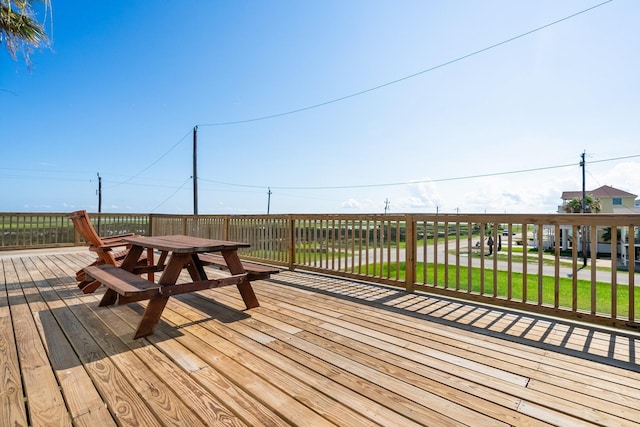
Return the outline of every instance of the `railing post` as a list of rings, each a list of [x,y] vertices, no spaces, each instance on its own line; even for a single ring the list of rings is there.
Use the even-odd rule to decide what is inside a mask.
[[[406,255],[405,264],[405,287],[407,292],[414,292],[415,279],[416,275],[416,264],[417,242],[417,238],[415,228],[415,219],[413,215],[405,215],[405,232],[406,246],[405,257]]]
[[[230,236],[230,223],[231,217],[228,215],[224,217],[224,239],[222,240],[229,240]]]
[[[147,232],[149,236],[153,236],[153,224],[154,218],[153,214],[149,214],[148,217],[148,228]]]
[[[296,228],[296,220],[290,215],[288,216],[289,226],[289,240],[288,244],[289,248],[289,270],[294,271],[296,263],[296,245],[295,247],[296,242],[296,238],[295,234]]]
[[[77,230],[76,231],[74,226],[74,246],[80,246],[81,244],[80,239],[80,235]]]

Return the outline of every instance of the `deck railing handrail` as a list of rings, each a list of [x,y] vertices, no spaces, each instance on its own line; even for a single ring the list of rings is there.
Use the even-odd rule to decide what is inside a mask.
[[[636,291],[640,241],[640,214],[393,214],[197,215],[133,214],[90,214],[92,223],[102,236],[133,232],[142,235],[183,234],[247,242],[252,246],[240,252],[244,258],[283,266],[292,270],[302,269],[401,287],[410,292],[424,291],[623,328],[637,328],[640,309],[640,297]],[[64,213],[0,213],[0,250],[72,246],[83,243]]]

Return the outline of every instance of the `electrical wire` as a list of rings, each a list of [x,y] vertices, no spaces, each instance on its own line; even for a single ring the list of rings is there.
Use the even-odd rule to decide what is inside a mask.
[[[508,171],[440,178],[387,183],[367,184],[360,184],[337,186],[307,186],[303,187],[289,186],[274,186],[247,184],[241,184],[207,179],[199,177],[199,181],[209,183],[233,187],[263,190],[267,188],[278,190],[325,190],[348,189],[366,188],[387,187],[422,184],[475,179],[482,178],[525,173],[564,168],[570,167],[574,167],[578,164],[573,163],[566,164]],[[107,188],[112,188],[126,183],[135,186],[162,188],[175,188],[174,186],[157,184],[139,183],[130,182],[135,176],[125,181],[117,182],[106,180],[102,182],[115,184]],[[640,153],[635,155],[631,155],[605,159],[590,161],[590,164],[632,159],[640,157]],[[31,179],[42,180],[43,176],[7,175],[0,175],[0,177],[7,178]],[[82,179],[66,178],[54,178],[49,180],[58,181],[85,182],[86,180]],[[204,191],[232,191],[230,190],[213,190],[202,188],[200,189]],[[19,170],[8,168],[0,168],[0,170]],[[184,187],[183,183],[176,192]],[[254,191],[247,191],[247,193],[257,193]]]
[[[481,49],[453,59],[432,67],[373,87],[337,98],[300,108],[270,115],[240,120],[223,122],[199,124],[195,125],[204,127],[213,126],[217,126],[234,125],[248,123],[276,118],[302,112],[336,103],[375,91],[408,80],[461,61],[514,41],[573,18],[602,6],[614,0],[608,0],[560,19],[528,31]],[[166,152],[145,168],[120,184],[127,183],[142,174],[156,164],[170,152],[178,146],[192,131],[190,130],[183,137]]]
[[[176,143],[167,151],[146,167],[136,174],[121,182],[113,186],[108,188],[109,189],[113,188],[118,186],[129,182],[151,168],[167,155],[179,145],[180,145],[185,138],[191,134],[191,131],[189,131]]]
[[[624,156],[615,158],[598,160],[591,161],[588,163],[597,163],[613,161],[630,159],[631,158],[635,158],[640,157],[640,155],[630,155],[628,156]]]
[[[172,189],[176,188],[175,185],[166,185],[151,183],[152,184],[146,183],[134,183],[130,182],[126,185],[142,187],[161,188],[165,188]],[[112,181],[104,180],[103,181],[103,182],[108,183],[120,184],[122,183]],[[109,188],[113,188],[113,186],[111,187],[107,187]],[[118,185],[113,185],[116,186]]]
[[[155,212],[158,208],[165,204],[168,201],[184,187],[188,182],[192,180],[193,176],[190,176],[184,183],[169,196],[163,201],[151,210],[151,213]]]
[[[609,185],[603,184],[590,172],[592,171],[587,170],[586,172],[589,176],[591,178],[595,181],[598,187],[596,189],[604,191],[609,197],[617,197],[610,190],[610,188],[614,188],[613,187]],[[588,191],[587,192],[587,193],[591,193],[594,191],[592,190]],[[589,162],[592,163],[596,163],[594,162]]]
[[[92,171],[84,170],[86,171],[78,170],[57,170],[37,169],[15,168],[4,167],[0,167],[0,171],[6,171],[23,172],[21,171],[30,172],[43,172],[61,174],[65,173],[72,174],[82,174],[93,173]]]
[[[601,3],[575,13],[565,17],[489,46],[445,62],[415,73],[360,91],[327,101],[288,111],[264,116],[241,120],[203,124],[197,126],[221,126],[241,124],[271,119],[294,114],[336,103],[381,89],[422,75],[467,59],[485,52],[530,35],[595,9],[613,1],[614,0],[608,0]]]
[[[514,41],[573,18],[580,15],[612,2],[614,0],[608,0],[598,4],[549,23],[531,30],[481,49],[456,58],[418,72],[360,91],[327,101],[288,111],[270,115],[235,121],[201,124],[196,126],[219,126],[240,124],[276,118],[301,112],[325,106],[362,95],[411,79],[469,58]],[[304,190],[342,189],[384,187],[423,183],[428,182],[439,182],[468,179],[527,172],[540,170],[567,167],[571,165],[562,165],[539,169],[534,169],[461,177],[446,178],[435,180],[363,185],[314,187],[271,187],[275,189]],[[128,183],[150,169],[177,147],[191,134],[192,130],[190,130],[168,150],[154,161],[134,175],[106,189],[110,189]],[[207,181],[214,183],[239,187],[256,188],[266,188],[263,186],[235,184],[216,181]],[[2,90],[8,92],[12,92],[3,88]]]
[[[238,184],[220,181],[210,180],[199,178],[200,180],[223,185],[248,188],[257,188],[264,189],[268,187],[272,189],[285,190],[329,190],[344,189],[367,188],[386,187],[432,183],[452,181],[473,179],[490,177],[525,173],[564,168],[571,167],[575,167],[575,163],[542,167],[499,172],[471,175],[434,179],[387,183],[351,185],[335,186],[312,186],[304,187],[282,186],[271,186],[243,184]],[[615,161],[640,157],[640,154],[595,161],[590,163],[597,163]]]

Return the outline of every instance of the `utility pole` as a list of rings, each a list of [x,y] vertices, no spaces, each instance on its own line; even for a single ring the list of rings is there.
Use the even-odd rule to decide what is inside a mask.
[[[269,186],[268,191],[268,199],[267,216],[270,212],[270,201],[272,192],[271,191]]]
[[[194,215],[198,215],[198,190],[197,186],[198,182],[197,171],[197,132],[198,126],[196,125],[193,130],[193,178],[193,204],[194,202],[193,213]]]
[[[581,156],[581,160],[580,165],[582,169],[582,213],[586,213],[586,192],[585,173],[586,165],[585,158],[585,154],[584,150]]]
[[[586,213],[586,188],[585,171],[586,167],[585,156],[584,150],[581,156],[581,160],[580,165],[582,169],[582,213]],[[583,263],[583,267],[587,267],[587,227],[583,225],[582,230],[582,245]]]
[[[385,199],[385,206],[384,210],[385,214],[386,215],[390,209],[390,202],[387,197],[387,199]]]
[[[102,193],[101,178],[99,174],[100,173],[97,173],[98,181],[98,188],[97,192],[98,196],[98,212],[100,213],[102,212],[101,208],[102,204]]]
[[[101,178],[99,174],[100,173],[97,173],[98,179],[98,188],[97,192],[98,196],[98,210],[99,216],[98,214],[97,231],[98,235],[100,235],[100,227],[101,215],[100,215],[102,211],[101,207],[102,205],[102,193]]]

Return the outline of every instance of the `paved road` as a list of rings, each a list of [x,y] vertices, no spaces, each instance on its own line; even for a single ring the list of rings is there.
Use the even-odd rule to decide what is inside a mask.
[[[625,271],[613,271],[596,269],[596,282],[612,283],[612,274],[616,273],[616,284],[629,284],[629,274]],[[577,275],[579,279],[591,280],[591,259],[588,259],[587,267],[582,269],[583,263],[581,257],[579,261]],[[570,278],[573,274],[573,267],[564,265],[572,259],[563,258],[559,270],[560,277]],[[468,246],[460,247],[460,263],[463,267],[468,265]],[[533,261],[530,256],[527,265],[527,274],[538,274],[538,261]],[[544,276],[555,276],[555,266],[543,263],[542,272]],[[445,259],[445,246],[442,242],[437,249],[437,254],[438,263],[443,263]],[[492,272],[494,265],[494,260],[492,256],[486,256],[484,260],[484,269]],[[512,272],[523,273],[523,264],[520,260],[512,263]],[[496,261],[497,270],[508,271],[508,263],[505,259]],[[421,263],[424,259],[424,247],[418,247],[416,256],[416,260]],[[427,247],[427,262],[433,262],[434,256],[433,245]],[[472,259],[472,266],[478,268],[482,267],[482,260],[475,255]],[[597,267],[611,267],[611,261],[598,259]],[[342,267],[346,264],[349,268],[353,260],[350,256],[340,260]],[[360,258],[364,259],[367,255],[364,251],[361,256],[356,255],[353,259],[354,263],[358,266]],[[405,249],[401,249],[398,254],[399,261],[404,261],[406,257]],[[640,287],[640,271],[634,275],[634,283]],[[456,261],[455,254],[449,253],[448,262],[453,265]],[[369,262],[372,263],[374,258],[374,250],[370,248],[368,255]],[[396,251],[392,248],[390,258],[392,262],[396,260]],[[545,260],[553,262],[555,257],[548,255],[544,255]],[[379,248],[376,252],[376,260],[380,262],[380,253]],[[502,258],[508,256],[504,249],[499,253]],[[449,251],[454,250],[455,246],[450,244]],[[336,258],[335,262],[336,268],[338,263]],[[386,250],[383,253],[386,258]],[[328,265],[331,266],[331,260]]]
[[[89,249],[85,246],[71,247],[44,249],[36,249],[9,251],[0,251],[0,259],[7,258],[40,255],[48,255],[58,253],[85,252]],[[578,268],[578,279],[591,280],[590,258],[587,268],[582,268],[582,261],[580,258]],[[608,283],[612,282],[612,272],[596,270],[596,281]],[[629,284],[629,274],[625,271],[616,271],[616,280],[618,284]],[[468,246],[460,247],[460,265],[467,266],[467,260]],[[543,265],[543,275],[555,277],[555,265]],[[528,274],[538,274],[538,262],[528,262],[527,267]],[[571,277],[573,272],[571,267],[560,266],[560,277]],[[445,252],[444,242],[438,245],[438,262],[443,264]],[[489,271],[493,270],[493,257],[484,257],[484,268]],[[512,263],[512,271],[521,273],[524,269],[521,261]],[[497,270],[508,271],[508,263],[505,261],[497,260]],[[424,258],[424,247],[418,247],[416,258],[420,263]],[[427,262],[433,262],[433,245],[427,247]],[[597,260],[597,265],[603,267],[611,267],[611,262],[607,260]],[[481,267],[481,259],[477,257],[472,257],[472,267]],[[350,268],[352,257],[341,258],[343,269],[346,262]],[[640,271],[634,275],[634,282],[636,286],[640,286]],[[399,260],[404,262],[406,253],[403,248],[399,252]],[[455,254],[449,253],[449,264],[455,263]],[[392,249],[391,254],[391,261],[395,261],[396,251]],[[369,250],[369,262],[373,262],[373,250]],[[553,256],[545,255],[545,259],[554,260]],[[354,263],[359,264],[359,257],[355,256]],[[380,253],[378,249],[376,257],[379,262]],[[454,245],[450,245],[449,250],[455,249]],[[504,249],[500,254],[506,256]],[[362,257],[367,256],[363,252]],[[336,267],[338,262],[336,258]]]

